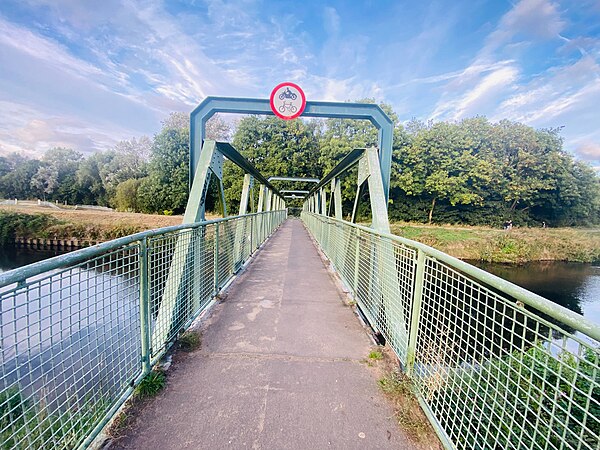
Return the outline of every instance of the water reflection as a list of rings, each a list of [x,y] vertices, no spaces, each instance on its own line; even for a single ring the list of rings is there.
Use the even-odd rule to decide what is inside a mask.
[[[600,267],[588,264],[557,262],[536,262],[517,266],[511,265],[468,261],[474,265],[546,298],[579,314],[583,315],[593,322],[600,323]]]
[[[0,273],[50,258],[67,252],[55,249],[51,250],[38,250],[22,248],[8,247],[4,247],[0,246]]]
[[[33,396],[52,411],[71,402],[81,400],[95,394],[116,395],[122,387],[123,379],[130,380],[139,366],[139,282],[133,274],[138,272],[135,251],[125,249],[78,267],[51,271],[28,279],[26,287],[6,286],[0,299],[0,390],[15,388],[25,396]],[[0,256],[0,269],[5,270],[53,256],[53,252],[35,252],[12,249]]]

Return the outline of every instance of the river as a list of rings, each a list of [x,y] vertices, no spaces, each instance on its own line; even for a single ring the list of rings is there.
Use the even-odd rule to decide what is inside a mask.
[[[0,393],[8,389],[17,389],[24,396],[37,395],[51,413],[67,404],[85,403],[97,394],[102,398],[112,398],[122,391],[122,378],[130,378],[138,371],[140,350],[139,335],[139,284],[108,264],[100,264],[90,268],[75,268],[65,271],[52,271],[41,277],[34,276],[27,280],[34,287],[28,291],[20,290],[3,297],[0,309]],[[8,248],[0,248],[0,273],[8,270],[55,256],[58,252]]]
[[[522,265],[513,265],[475,261],[468,261],[469,263],[540,295],[554,302],[582,315],[596,323],[600,323],[600,265],[558,262],[533,262]],[[7,248],[0,247],[0,273],[55,256],[64,252],[53,250],[38,250]]]
[[[582,315],[596,323],[600,323],[600,265],[558,262],[534,262],[522,265],[512,265],[474,261],[467,261],[474,265],[544,297],[554,302]],[[0,273],[25,265],[55,256],[62,253],[58,251],[46,251],[25,249],[5,248],[0,248]]]
[[[592,264],[557,262],[533,262],[522,265],[512,265],[493,263],[485,263],[477,261],[468,261],[474,265],[546,298],[579,314],[596,323],[600,323],[600,265]]]

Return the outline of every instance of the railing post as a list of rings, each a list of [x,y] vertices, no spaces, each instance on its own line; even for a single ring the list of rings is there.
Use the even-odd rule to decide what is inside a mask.
[[[355,251],[355,259],[354,282],[354,294],[357,299],[358,296],[358,290],[359,274],[360,252],[360,242],[361,230],[357,228],[356,242]]]
[[[414,294],[411,315],[411,323],[410,332],[407,349],[407,362],[406,373],[409,377],[413,376],[416,356],[416,345],[418,334],[418,327],[419,327],[423,293],[425,266],[425,253],[419,248],[417,257]]]
[[[254,250],[253,244],[254,240],[253,238],[254,232],[254,216],[250,216],[250,249],[249,253],[252,254],[253,254]]]
[[[215,232],[214,255],[213,268],[214,274],[214,295],[218,294],[219,284],[219,223],[215,223]]]
[[[140,242],[139,264],[140,276],[139,288],[140,290],[140,318],[141,358],[142,371],[145,375],[151,371],[150,361],[150,329],[149,306],[149,279],[148,260],[147,237],[144,237]]]

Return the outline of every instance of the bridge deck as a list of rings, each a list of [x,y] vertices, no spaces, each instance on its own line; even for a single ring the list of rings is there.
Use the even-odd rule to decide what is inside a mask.
[[[292,218],[284,224],[257,255],[255,260],[230,288],[225,300],[217,305],[203,325],[202,349],[181,358],[169,375],[167,388],[140,411],[127,435],[112,447],[144,449],[216,448],[262,448],[266,449],[325,448],[413,448],[394,420],[392,408],[379,390],[373,373],[364,363],[371,346],[368,336],[350,309],[343,304],[341,296],[300,221]]]

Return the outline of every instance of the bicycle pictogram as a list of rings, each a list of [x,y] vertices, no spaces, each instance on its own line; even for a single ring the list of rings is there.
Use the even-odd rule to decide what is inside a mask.
[[[297,107],[292,104],[292,102],[286,103],[285,100],[283,104],[278,107],[279,111],[283,113],[287,111],[293,113],[297,112]],[[296,96],[296,94],[292,94],[295,96]]]

